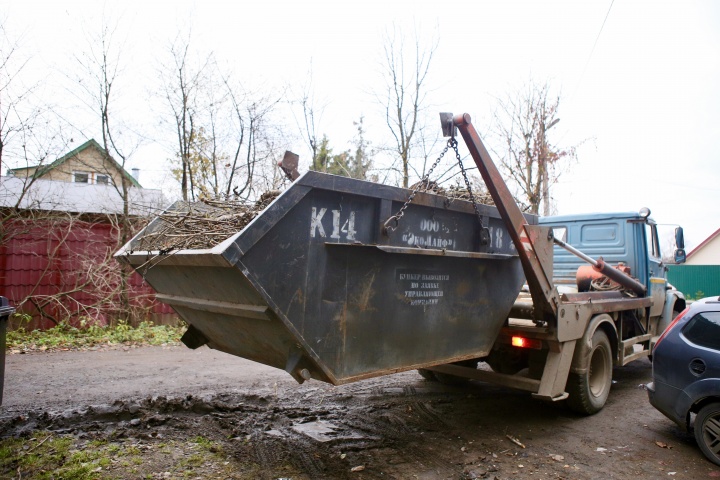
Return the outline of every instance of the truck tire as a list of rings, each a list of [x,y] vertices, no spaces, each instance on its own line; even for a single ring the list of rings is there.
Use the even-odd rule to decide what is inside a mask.
[[[492,350],[490,354],[486,357],[485,361],[494,372],[511,375],[514,375],[529,366],[528,356],[526,352],[522,352],[521,349],[510,347],[500,347],[502,348]]]
[[[705,406],[698,412],[694,422],[694,435],[698,445],[705,456],[715,464],[720,465],[720,452],[717,451],[717,444],[720,437],[718,434],[720,425],[720,403],[714,402]]]
[[[583,374],[570,373],[566,387],[569,396],[567,402],[568,406],[574,411],[586,415],[593,415],[602,409],[608,397],[612,382],[612,351],[609,339],[602,329],[598,327],[593,334],[591,347],[588,355],[581,361],[585,364],[577,366],[586,369]]]

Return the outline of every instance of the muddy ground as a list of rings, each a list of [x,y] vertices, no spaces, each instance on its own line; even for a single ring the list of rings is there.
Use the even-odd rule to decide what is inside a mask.
[[[606,408],[595,416],[579,417],[560,404],[542,403],[521,392],[477,382],[459,388],[426,381],[413,371],[336,387],[313,381],[300,385],[283,372],[204,348],[192,351],[182,347],[147,347],[129,349],[8,355],[4,404],[0,412],[0,437],[26,436],[48,431],[71,438],[73,452],[100,445],[114,456],[94,470],[96,478],[212,478],[375,479],[556,478],[579,479],[618,478],[654,478],[693,479],[720,477],[720,469],[707,461],[696,447],[694,439],[650,406],[643,385],[650,380],[651,367],[647,359],[615,370],[615,382]],[[12,467],[0,473],[1,478],[20,478],[23,472]],[[210,445],[203,456],[197,454],[198,444]],[[129,448],[134,456],[123,457]]]

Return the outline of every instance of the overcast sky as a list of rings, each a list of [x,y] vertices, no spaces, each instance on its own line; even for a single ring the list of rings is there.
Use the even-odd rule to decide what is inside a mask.
[[[304,82],[311,63],[316,88],[327,104],[319,129],[336,142],[350,141],[354,133],[352,122],[364,114],[370,133],[383,129],[381,113],[370,92],[379,84],[383,33],[394,26],[410,35],[417,29],[422,38],[436,37],[439,41],[429,80],[434,110],[470,113],[481,132],[490,120],[494,101],[533,78],[549,82],[563,94],[558,125],[553,128],[553,141],[570,146],[586,140],[578,151],[578,160],[553,191],[559,214],[650,208],[657,222],[682,224],[690,249],[720,227],[720,157],[717,146],[720,135],[720,1],[634,1],[414,1],[232,1],[114,2],[105,7],[98,1],[0,1],[0,11],[11,34],[22,34],[23,44],[46,64],[70,69],[69,56],[83,41],[83,31],[99,21],[103,14],[120,18],[131,59],[126,71],[138,80],[126,87],[136,98],[141,96],[143,79],[156,68],[156,46],[167,44],[177,32],[192,26],[193,40],[231,65],[250,83],[279,86]],[[142,167],[145,187],[160,186],[160,174],[167,170],[163,160],[172,154],[150,146],[133,158],[130,165]]]

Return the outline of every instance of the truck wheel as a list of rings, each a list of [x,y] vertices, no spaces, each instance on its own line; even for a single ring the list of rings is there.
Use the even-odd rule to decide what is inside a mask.
[[[431,381],[438,381],[435,375],[435,372],[425,369],[417,369],[418,373],[426,380]]]
[[[715,464],[720,465],[720,403],[715,402],[705,406],[698,412],[694,422],[694,435],[698,445],[705,456]]]
[[[526,352],[522,352],[521,349],[508,347],[491,351],[490,355],[484,360],[494,372],[505,374],[514,375],[529,366],[528,356]]]
[[[570,373],[566,388],[569,395],[567,402],[570,408],[579,413],[589,415],[596,413],[602,409],[608,397],[612,381],[612,350],[608,337],[602,329],[598,328],[593,334],[592,345],[588,356],[582,362],[586,372],[582,374]]]

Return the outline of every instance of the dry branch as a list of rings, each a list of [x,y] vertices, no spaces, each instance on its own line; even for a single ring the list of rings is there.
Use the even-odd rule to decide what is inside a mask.
[[[158,251],[161,256],[177,250],[211,248],[243,229],[251,221],[281,193],[275,190],[263,193],[259,200],[251,204],[229,200],[203,200],[191,203],[181,202],[159,216],[159,221],[153,222],[132,248],[137,251]]]
[[[446,188],[441,186],[436,181],[430,181],[425,185],[421,185],[424,182],[420,181],[412,185],[409,189],[413,190],[419,186],[420,184],[419,192],[434,194],[447,197],[450,201],[455,200],[460,200],[471,201],[473,194],[478,204],[490,205],[494,205],[491,195],[487,192],[478,192],[473,188],[472,196],[465,186],[453,185]]]

